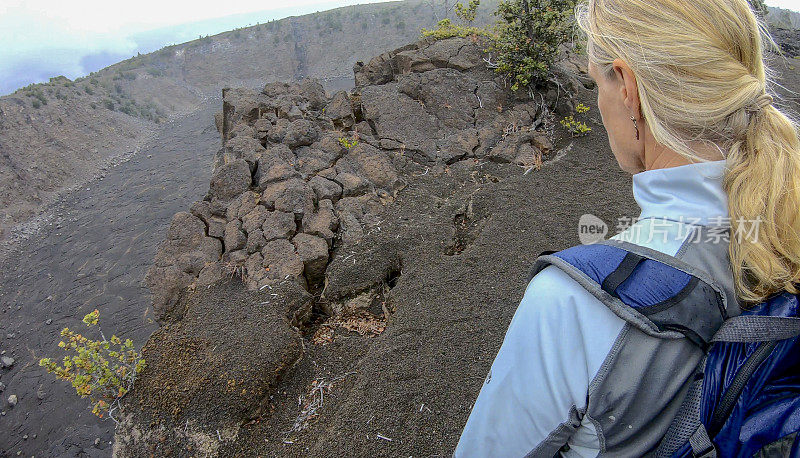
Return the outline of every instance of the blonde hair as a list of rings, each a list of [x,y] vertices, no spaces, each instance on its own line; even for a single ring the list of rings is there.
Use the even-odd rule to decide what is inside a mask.
[[[636,77],[642,114],[657,141],[692,161],[703,162],[688,146],[690,142],[713,145],[727,152],[727,169],[723,183],[727,195],[731,230],[729,255],[738,296],[745,302],[758,302],[775,293],[786,291],[797,294],[800,277],[800,138],[797,121],[772,104],[766,85],[773,82],[771,72],[764,62],[763,48],[769,45],[777,49],[762,20],[755,15],[746,0],[585,0],[576,6],[575,14],[579,27],[588,37],[587,54],[603,76],[613,75],[612,61],[619,57],[630,66]],[[754,237],[738,237],[754,228],[758,229]]]

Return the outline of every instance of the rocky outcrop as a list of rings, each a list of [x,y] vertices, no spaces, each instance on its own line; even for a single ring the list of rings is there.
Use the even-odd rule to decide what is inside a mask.
[[[301,355],[309,333],[327,320],[339,322],[349,316],[385,320],[389,311],[384,295],[402,268],[396,248],[387,247],[370,255],[373,262],[355,274],[341,272],[344,253],[381,228],[381,222],[395,214],[405,189],[432,170],[456,169],[466,174],[474,164],[486,162],[536,168],[553,155],[552,113],[570,108],[563,89],[584,90],[579,69],[566,78],[558,78],[539,95],[514,94],[505,86],[503,78],[485,66],[481,43],[469,39],[455,38],[440,40],[424,39],[354,67],[356,88],[327,95],[318,81],[309,78],[298,84],[269,83],[262,90],[224,89],[222,111],[216,118],[222,144],[213,161],[214,171],[207,195],[187,212],[178,213],[147,277],[154,294],[154,308],[162,327],[144,349],[149,365],[141,383],[147,386],[134,397],[152,408],[145,416],[134,401],[125,404],[140,413],[128,417],[117,435],[119,456],[138,456],[137,448],[161,437],[185,445],[193,425],[206,431],[211,424],[234,428],[261,412],[264,398]],[[260,339],[238,336],[236,344],[196,337],[212,331],[209,324],[226,319],[259,324]],[[229,396],[227,389],[186,375],[207,366],[214,376],[224,377],[232,370],[247,374],[241,397]],[[158,395],[148,386],[155,383],[208,399],[206,406],[177,400],[181,395]],[[472,228],[456,229],[454,237],[466,240],[479,219],[470,207],[455,218]],[[162,354],[200,354],[182,373],[168,368],[177,363]],[[140,418],[172,422],[176,427],[156,431]],[[464,243],[457,241],[443,253],[450,256],[460,253]],[[213,355],[223,346],[227,356],[221,360]],[[339,270],[330,270],[331,260],[340,259]],[[247,359],[250,350],[264,356]],[[227,295],[240,303],[231,308]]]
[[[223,144],[215,157],[210,188],[204,200],[195,204],[191,222],[198,232],[201,220],[205,225],[205,236],[223,248],[192,257],[192,265],[178,256],[177,248],[199,242],[181,239],[188,217],[176,215],[171,232],[182,234],[167,240],[147,278],[155,293],[155,308],[160,319],[169,317],[182,291],[202,284],[208,284],[227,272],[239,272],[251,290],[289,279],[313,292],[320,288],[328,255],[306,248],[326,246],[330,252],[340,240],[358,241],[365,221],[376,217],[407,183],[400,171],[409,160],[426,166],[445,165],[473,158],[535,167],[553,151],[547,132],[537,129],[558,99],[558,86],[546,91],[551,96],[537,100],[516,97],[504,87],[504,79],[485,67],[480,46],[468,39],[452,38],[443,40],[425,39],[377,57],[365,65],[360,63],[355,66],[356,87],[350,91],[338,91],[329,98],[319,82],[310,78],[298,83],[268,83],[261,92],[241,88],[223,90],[223,110],[218,123]],[[580,75],[578,67],[565,61],[558,68],[563,74]],[[574,90],[584,85],[574,75],[564,83]]]

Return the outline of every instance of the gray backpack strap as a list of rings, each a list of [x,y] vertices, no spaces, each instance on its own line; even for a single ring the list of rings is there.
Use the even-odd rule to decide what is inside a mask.
[[[705,427],[701,424],[699,425],[694,434],[690,437],[689,441],[694,457],[701,458],[716,458],[717,456],[716,448],[709,437]]]
[[[705,429],[700,419],[702,389],[703,383],[702,375],[705,369],[706,357],[704,355],[698,366],[695,379],[689,383],[687,392],[679,409],[656,450],[651,455],[657,458],[665,458],[673,456],[682,446],[694,438],[695,442],[692,446],[693,450],[701,444],[710,445],[713,451],[713,446],[708,439],[709,444],[705,444],[701,439]],[[706,450],[698,449],[698,453]],[[702,434],[698,431],[702,429]]]
[[[711,340],[713,342],[763,342],[781,340],[800,336],[800,318],[756,315],[740,315],[726,320]]]

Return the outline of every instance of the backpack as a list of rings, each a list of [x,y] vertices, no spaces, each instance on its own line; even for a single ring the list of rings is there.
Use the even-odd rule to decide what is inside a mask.
[[[568,274],[624,320],[652,330],[652,335],[663,338],[685,338],[701,349],[703,354],[693,376],[685,382],[685,397],[661,440],[647,455],[661,457],[701,457],[788,456],[800,458],[800,381],[800,297],[785,292],[772,296],[763,302],[729,317],[719,286],[711,276],[679,259],[639,245],[611,239],[594,244],[577,246],[558,252],[542,252],[530,272],[527,281],[546,266],[555,265]]]

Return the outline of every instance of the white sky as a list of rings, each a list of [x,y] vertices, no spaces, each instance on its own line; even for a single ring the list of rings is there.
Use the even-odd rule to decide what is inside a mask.
[[[800,12],[800,0],[768,0],[764,2],[769,6],[780,7],[780,8],[789,9]]]
[[[0,0],[0,46],[14,56],[47,47],[60,48],[78,45],[88,50],[97,50],[109,48],[138,32],[237,14],[274,9],[297,8],[299,14],[304,14],[310,7],[319,6],[319,10],[360,3],[373,3],[387,0],[281,0],[245,0],[223,1],[195,0],[191,1],[147,0],[124,1],[70,0]]]

